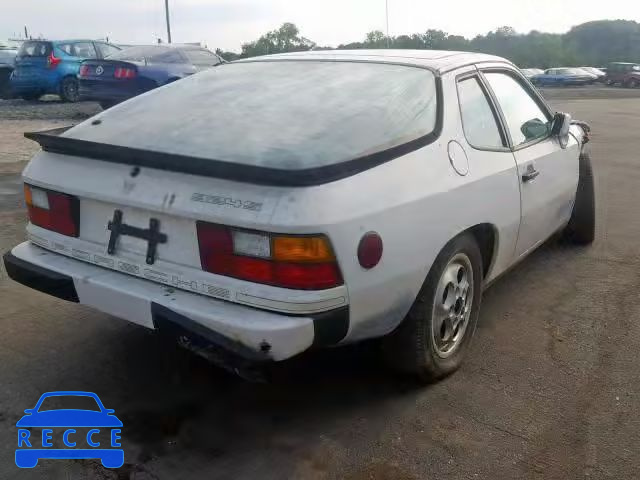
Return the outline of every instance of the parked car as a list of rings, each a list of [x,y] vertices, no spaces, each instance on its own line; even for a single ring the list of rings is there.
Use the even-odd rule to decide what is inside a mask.
[[[609,85],[620,85],[631,88],[636,88],[640,86],[640,65],[633,63],[613,62],[608,65],[607,70],[606,83]]]
[[[179,338],[179,343],[236,372],[247,371],[248,365],[285,360],[310,349],[382,337],[383,350],[392,366],[426,381],[440,378],[459,368],[475,330],[483,289],[559,230],[574,243],[587,244],[594,240],[594,186],[587,144],[589,127],[553,110],[511,62],[487,54],[431,51],[300,51],[225,64],[130,100],[71,128],[28,135],[42,146],[23,172],[29,217],[28,239],[3,256],[8,276],[35,289],[97,309]]]
[[[586,71],[586,72],[596,76],[596,82],[604,82],[606,78],[606,73],[600,69],[595,67],[580,67],[581,70]]]
[[[6,98],[10,96],[10,88],[9,79],[11,74],[14,69],[15,62],[15,58],[17,54],[17,49],[9,48],[0,48],[0,98]]]
[[[545,70],[534,68],[530,68],[526,69],[521,69],[521,72],[529,79],[537,75],[543,74]]]
[[[10,78],[11,87],[16,96],[20,96],[26,100],[35,100],[45,94],[58,94],[64,101],[74,102],[79,100],[77,75],[82,61],[89,58],[102,58],[119,50],[119,47],[103,42],[88,40],[64,40],[58,41],[36,40],[30,40],[23,43],[16,56],[16,66]]]
[[[594,83],[597,77],[594,75],[577,68],[552,68],[545,71],[544,74],[538,75],[531,78],[532,83],[538,86],[572,86],[585,85]]]
[[[154,45],[128,48],[114,54],[105,59],[84,61],[80,69],[80,95],[82,99],[98,101],[104,109],[115,104],[145,92],[188,76],[202,70],[216,66],[224,62],[220,57],[206,49],[187,45]]]

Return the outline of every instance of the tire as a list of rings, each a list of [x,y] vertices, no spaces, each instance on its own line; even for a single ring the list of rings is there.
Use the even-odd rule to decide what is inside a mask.
[[[77,79],[73,77],[67,77],[63,79],[60,85],[60,96],[64,102],[74,103],[79,101],[79,88]]]
[[[579,179],[574,206],[572,212],[569,222],[563,233],[565,238],[572,243],[580,245],[587,245],[592,243],[595,238],[595,194],[593,172],[590,157],[587,153],[580,155],[579,166]]]
[[[433,264],[419,294],[406,317],[398,328],[382,341],[383,353],[388,364],[395,370],[401,373],[410,375],[423,383],[428,383],[444,378],[458,369],[463,360],[476,328],[482,294],[483,269],[481,252],[473,236],[469,234],[462,234],[449,242],[440,253]],[[463,319],[457,328],[442,320],[443,314],[438,318],[438,307],[444,307],[441,312],[457,313]],[[451,342],[448,350],[443,343],[449,334]],[[461,295],[464,291],[465,278],[469,285],[466,289],[466,295]],[[459,267],[463,266],[464,273],[461,280]],[[462,297],[467,297],[465,306]]]
[[[640,85],[640,83],[635,79],[631,79],[628,83],[629,88],[638,88]]]

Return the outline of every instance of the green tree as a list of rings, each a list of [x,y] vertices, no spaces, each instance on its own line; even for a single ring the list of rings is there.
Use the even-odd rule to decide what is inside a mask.
[[[298,27],[291,23],[283,23],[281,27],[265,34],[255,41],[248,43],[242,45],[242,52],[240,57],[244,58],[261,55],[310,50],[315,46],[315,43],[306,38],[301,36]]]

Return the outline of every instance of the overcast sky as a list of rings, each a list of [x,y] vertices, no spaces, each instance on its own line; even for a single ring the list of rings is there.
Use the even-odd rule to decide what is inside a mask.
[[[321,45],[333,46],[363,39],[366,32],[377,29],[385,31],[385,0],[170,0],[173,42],[203,41],[210,47],[239,51],[241,43],[253,40],[284,22],[294,22],[303,35]],[[433,28],[470,37],[487,32],[507,24],[524,33],[533,29],[551,32],[564,32],[574,25],[597,19],[627,19],[640,21],[640,2],[633,0],[389,0],[390,35],[420,32]],[[166,38],[163,0],[0,0],[0,41],[21,33],[26,24],[31,35],[51,38],[108,37],[113,41],[124,43],[151,43],[158,37]]]

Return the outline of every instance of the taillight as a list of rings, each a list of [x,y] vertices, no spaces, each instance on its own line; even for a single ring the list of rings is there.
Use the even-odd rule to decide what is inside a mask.
[[[85,76],[89,76],[90,72],[90,67],[87,65],[81,65],[79,72],[80,77]]]
[[[135,78],[136,76],[136,70],[131,68],[123,67],[117,67],[114,73],[114,77],[120,79],[128,79]]]
[[[54,53],[52,51],[47,58],[47,64],[49,68],[56,68],[61,61],[61,58],[55,57]]]
[[[77,237],[79,233],[79,201],[77,197],[61,193],[43,189],[26,184],[25,183],[24,188],[25,200],[28,208],[29,220],[35,225],[68,236]]]
[[[264,284],[293,289],[308,290],[322,290],[342,285],[343,280],[330,244],[328,238],[323,235],[312,235],[300,236],[273,234],[261,232],[233,229],[225,226],[198,221],[197,230],[201,263],[203,270],[213,273]]]

